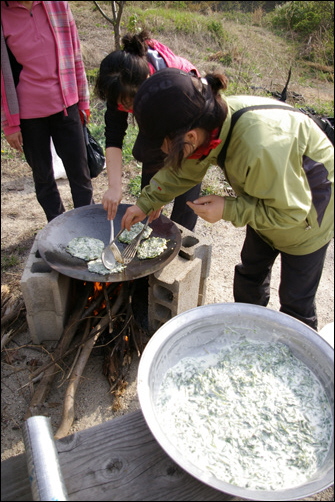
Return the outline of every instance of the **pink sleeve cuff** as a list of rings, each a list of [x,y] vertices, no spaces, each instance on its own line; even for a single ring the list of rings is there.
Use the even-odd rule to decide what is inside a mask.
[[[3,128],[4,135],[7,136],[11,134],[13,134],[17,132],[20,132],[21,129],[19,125],[17,126],[7,126]]]

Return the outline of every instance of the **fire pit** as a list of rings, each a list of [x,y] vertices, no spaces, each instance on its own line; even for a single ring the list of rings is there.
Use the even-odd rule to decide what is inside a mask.
[[[191,232],[162,216],[152,224],[153,235],[169,239],[169,246],[160,257],[146,260],[135,259],[122,274],[110,274],[105,276],[88,272],[87,263],[70,255],[65,248],[72,237],[89,236],[102,240],[105,244],[109,241],[110,227],[106,214],[101,205],[92,205],[65,213],[54,220],[38,233],[28,259],[21,281],[21,285],[26,306],[28,324],[34,344],[52,340],[58,342],[51,361],[31,374],[31,379],[36,379],[45,372],[32,397],[26,417],[36,414],[45,399],[54,377],[62,366],[64,357],[75,356],[64,401],[63,421],[57,433],[58,438],[64,436],[72,423],[75,391],[92,348],[104,351],[103,372],[109,381],[111,393],[121,385],[130,363],[133,351],[141,354],[148,337],[161,325],[181,311],[204,302],[206,283],[210,267],[211,246]],[[114,223],[116,232],[127,205],[122,204]]]

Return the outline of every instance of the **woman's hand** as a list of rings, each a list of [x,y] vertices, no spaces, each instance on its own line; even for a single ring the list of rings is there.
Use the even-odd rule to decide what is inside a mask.
[[[108,188],[106,192],[104,194],[102,200],[102,204],[104,209],[107,213],[107,218],[108,220],[112,220],[115,218],[119,203],[121,202],[122,196],[122,190],[121,188],[119,189],[114,187],[112,188]]]
[[[147,216],[137,205],[133,205],[126,210],[125,214],[122,219],[121,224],[121,228],[125,228],[130,231],[131,226],[143,220]],[[162,209],[158,209],[158,210],[151,212],[149,216],[149,223],[156,219],[160,216],[161,210]]]
[[[121,228],[125,228],[130,231],[131,226],[141,221],[145,218],[146,215],[138,206],[134,205],[129,207],[128,207],[122,219],[121,224]]]
[[[21,131],[18,131],[18,132],[5,136],[6,139],[10,146],[20,152],[23,153],[23,147],[22,149],[23,143],[23,141]]]
[[[220,196],[214,195],[210,195],[201,197],[196,200],[192,202],[187,202],[187,204],[195,213],[203,219],[211,223],[214,223],[222,219],[223,212],[224,206],[224,198]]]
[[[161,213],[162,208],[159,209],[155,211],[152,211],[149,216],[149,223],[150,223],[154,220],[158,218],[159,218],[159,217]]]

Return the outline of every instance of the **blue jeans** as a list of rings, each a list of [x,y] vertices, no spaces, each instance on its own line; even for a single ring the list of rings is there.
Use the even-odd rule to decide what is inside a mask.
[[[50,143],[52,137],[56,152],[62,161],[69,181],[73,202],[75,208],[93,203],[92,197],[93,189],[87,162],[87,155],[77,103],[67,109],[67,116],[62,112],[46,117],[31,119],[21,119],[21,128],[23,140],[23,148],[26,159],[32,170],[35,186],[36,196],[46,215],[48,222],[65,211],[54,176]]]
[[[241,253],[241,263],[235,266],[234,285],[234,300],[238,302],[267,306],[270,296],[270,284],[272,267],[277,256],[281,254],[281,274],[279,290],[280,311],[292,316],[317,330],[318,325],[315,298],[321,277],[327,250],[329,243],[313,253],[305,255],[292,255],[278,251],[266,243],[251,227],[247,226],[246,236]]]

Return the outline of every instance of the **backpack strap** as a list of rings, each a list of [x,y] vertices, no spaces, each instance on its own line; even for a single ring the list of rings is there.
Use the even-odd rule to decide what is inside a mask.
[[[303,108],[298,109],[303,113],[310,117],[320,128],[326,135],[333,145],[334,145],[334,118],[330,117],[318,117],[314,114]]]
[[[231,123],[226,140],[217,158],[217,163],[222,170],[224,167],[227,151],[230,141],[233,129],[236,123],[240,116],[246,112],[255,110],[266,109],[288,109],[291,111],[302,113],[299,109],[291,108],[287,106],[283,105],[274,105],[271,104],[267,105],[255,105],[243,108],[237,111],[232,115],[231,119]]]

